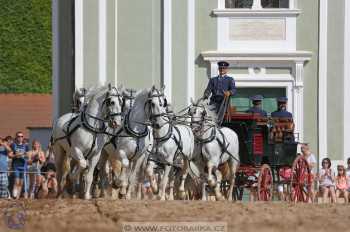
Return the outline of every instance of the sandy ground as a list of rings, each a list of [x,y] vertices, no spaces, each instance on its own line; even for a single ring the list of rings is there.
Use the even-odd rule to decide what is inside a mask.
[[[81,200],[43,200],[21,201],[25,206],[26,217],[24,231],[41,232],[39,231],[51,232],[62,231],[66,232],[73,231],[111,231],[115,232],[122,231],[122,222],[185,222],[192,221],[196,222],[211,221],[227,222],[228,231],[257,231],[262,232],[287,231],[315,231],[319,232],[328,231],[350,231],[350,205],[310,204],[264,203],[242,203],[187,201],[174,201],[170,202],[148,201],[94,200],[87,201]],[[0,204],[2,220],[0,220],[0,231],[15,231],[9,229],[4,219],[4,213],[8,207],[12,207],[15,201],[1,200]]]

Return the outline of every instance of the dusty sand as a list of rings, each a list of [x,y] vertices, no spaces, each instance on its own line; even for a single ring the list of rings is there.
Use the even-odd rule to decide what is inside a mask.
[[[186,221],[223,221],[228,223],[228,231],[257,231],[262,232],[287,231],[315,231],[319,232],[328,231],[350,231],[350,205],[308,204],[268,203],[231,203],[227,202],[175,201],[170,202],[150,201],[92,200],[88,201],[80,200],[65,200],[44,200],[22,201],[25,205],[26,211],[26,219],[24,231],[42,232],[40,231],[51,232],[62,231],[66,232],[73,231],[82,231],[86,232],[93,231],[111,231],[115,232],[122,231],[121,227],[121,223],[125,222],[140,221],[149,222],[156,221],[177,222]],[[1,214],[2,220],[0,220],[0,231],[15,231],[9,229],[5,222],[3,213],[5,209],[13,203],[13,201],[3,200],[0,203]]]

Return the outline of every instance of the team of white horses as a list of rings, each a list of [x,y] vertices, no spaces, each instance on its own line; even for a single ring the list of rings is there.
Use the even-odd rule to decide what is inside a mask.
[[[98,179],[102,197],[107,184],[119,189],[119,194],[126,199],[142,199],[142,189],[146,183],[150,185],[154,198],[162,200],[185,199],[197,199],[208,200],[208,191],[214,194],[217,200],[227,199],[232,200],[236,169],[239,165],[238,144],[238,137],[233,130],[217,125],[216,114],[211,110],[206,100],[201,99],[187,107],[177,115],[169,111],[164,89],[153,88],[137,91],[122,88],[109,86],[92,88],[87,91],[76,91],[74,101],[78,107],[75,112],[69,113],[62,116],[54,123],[52,138],[52,150],[55,156],[59,189],[59,195],[63,196],[67,192],[73,193],[79,190],[83,199],[90,199],[92,195],[92,187],[94,180]],[[227,190],[223,191],[220,184],[224,181],[230,183]]]

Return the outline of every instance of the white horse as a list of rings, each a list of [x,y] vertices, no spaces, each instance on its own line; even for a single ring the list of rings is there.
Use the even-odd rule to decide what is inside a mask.
[[[152,190],[155,192],[159,192],[158,195],[159,199],[165,200],[165,194],[172,168],[181,168],[181,182],[179,188],[179,196],[182,198],[185,194],[185,180],[188,174],[189,160],[193,159],[194,143],[194,137],[191,129],[189,126],[181,125],[174,125],[169,118],[166,112],[167,103],[164,95],[163,88],[159,91],[153,86],[148,95],[148,100],[145,105],[146,114],[148,114],[153,128],[154,141],[154,146],[146,170],[147,176],[151,183]],[[160,185],[159,190],[154,173],[154,169],[156,165],[163,166],[164,168],[164,173],[160,181]],[[170,184],[170,193],[169,198],[170,200],[174,199],[173,193],[174,181],[172,180]],[[175,164],[175,163],[180,160],[179,164]]]
[[[189,110],[189,113],[191,117],[191,126],[196,139],[196,147],[195,151],[196,155],[196,163],[198,166],[204,168],[200,171],[204,173],[207,168],[207,183],[203,183],[202,190],[202,200],[207,200],[206,194],[206,184],[213,188],[214,188],[216,199],[221,201],[222,197],[220,186],[222,178],[222,174],[219,169],[219,165],[221,165],[228,161],[230,176],[230,187],[227,196],[228,200],[232,201],[232,194],[235,181],[235,175],[239,162],[239,142],[237,134],[232,130],[226,127],[221,128],[215,123],[217,120],[215,111],[210,110],[208,104],[202,101],[195,103],[193,103]]]
[[[87,90],[84,88],[78,88],[80,89],[76,89],[73,94],[73,104],[72,109],[73,113],[80,113],[78,112],[82,110],[82,107],[84,107],[85,101]]]
[[[123,128],[104,148],[105,154],[101,164],[103,166],[105,165],[106,157],[109,157],[110,162],[117,162],[121,163],[121,170],[119,174],[114,171],[116,185],[121,187],[120,195],[124,196],[126,193],[126,199],[131,199],[132,195],[135,191],[136,184],[138,183],[137,199],[141,199],[141,189],[144,175],[143,174],[144,167],[143,166],[145,159],[147,160],[148,155],[153,146],[153,139],[152,128],[145,125],[147,118],[144,109],[145,102],[147,101],[148,92],[146,90],[139,92],[135,95],[129,90],[125,90],[128,92],[123,94],[123,111],[124,113]],[[105,179],[106,173],[102,172]]]
[[[80,176],[82,170],[85,170],[83,177],[83,181],[80,181],[81,186],[84,186],[83,192],[85,199],[91,199],[90,191],[94,169],[100,157],[101,151],[108,138],[106,131],[107,127],[118,128],[121,124],[121,113],[122,97],[118,89],[110,87],[102,87],[90,90],[86,96],[88,103],[81,112],[72,118],[72,114],[65,114],[58,119],[53,128],[52,140],[53,144],[53,150],[57,167],[57,174],[59,185],[59,193],[62,193],[65,185],[65,181],[69,171],[69,167],[70,157],[77,162],[77,169],[72,176],[74,184]]]

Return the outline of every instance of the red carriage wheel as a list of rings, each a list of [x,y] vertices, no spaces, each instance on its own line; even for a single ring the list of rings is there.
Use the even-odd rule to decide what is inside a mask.
[[[311,185],[312,181],[311,172],[309,165],[306,159],[302,156],[298,156],[294,161],[293,163],[292,170],[292,174],[290,188],[291,186],[291,201],[294,202],[309,202],[311,190]]]
[[[261,201],[270,201],[272,200],[273,188],[273,178],[271,169],[268,164],[263,164],[260,170],[260,172],[258,178],[258,200]]]

